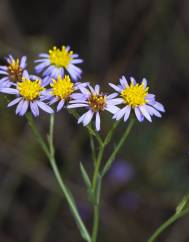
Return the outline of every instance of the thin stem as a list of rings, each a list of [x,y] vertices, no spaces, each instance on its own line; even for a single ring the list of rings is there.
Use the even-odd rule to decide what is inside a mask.
[[[158,237],[165,229],[171,225],[180,218],[188,214],[189,212],[189,208],[183,210],[179,213],[174,214],[172,217],[171,217],[158,228],[147,241],[148,242],[154,242]]]
[[[47,144],[45,142],[39,132],[34,122],[33,118],[31,114],[27,114],[26,116],[29,124],[36,138],[36,139],[40,145],[45,154],[49,159],[50,155]]]
[[[116,146],[114,150],[110,156],[104,167],[102,171],[101,176],[104,176],[107,172],[111,166],[111,165],[120,149],[126,140],[131,130],[134,123],[134,119],[131,119],[131,120],[127,128],[124,133],[119,142]]]
[[[92,186],[94,192],[96,189],[97,178],[98,178],[100,166],[104,151],[105,146],[103,145],[102,144],[99,148],[98,156],[95,164],[95,168],[94,172]]]
[[[97,238],[99,223],[99,217],[100,203],[100,199],[101,181],[102,183],[101,178],[99,173],[100,167],[100,166],[102,159],[104,153],[105,145],[104,143],[100,143],[98,155],[95,163],[95,167],[92,184],[92,189],[94,198],[93,199],[93,206],[94,204],[93,213],[94,214],[93,221],[92,237],[92,241],[90,242],[96,242]]]
[[[54,155],[53,135],[54,127],[54,115],[51,115],[50,119],[50,123],[48,139],[49,148],[41,136],[33,121],[32,117],[29,118],[30,123],[29,123],[37,139],[37,140],[41,146],[48,158],[56,178],[59,185],[67,201],[71,211],[74,217],[82,236],[86,241],[91,241],[90,235],[89,234],[79,214],[75,203],[73,197],[71,193],[68,189],[64,183],[57,166],[56,161]]]
[[[110,130],[105,138],[104,143],[103,141],[104,145],[108,145],[106,144],[110,143],[112,136],[119,123],[119,121],[115,121],[117,122],[114,122]]]
[[[99,143],[99,150],[97,159],[95,163],[95,169],[93,177],[92,187],[95,198],[94,199],[94,213],[93,222],[92,237],[92,241],[90,242],[96,242],[97,238],[98,231],[99,225],[99,218],[100,202],[100,198],[102,182],[102,177],[99,171],[101,162],[104,152],[105,148],[110,142],[114,132],[119,123],[120,122],[115,122],[112,126],[107,135],[102,143]]]
[[[94,205],[94,211],[93,224],[92,239],[92,241],[90,242],[96,242],[97,238],[99,223],[99,211],[100,207],[99,209],[99,204],[95,204],[97,205]]]
[[[92,157],[94,166],[95,166],[96,156],[95,144],[94,143],[93,135],[89,132],[90,144],[92,153]]]

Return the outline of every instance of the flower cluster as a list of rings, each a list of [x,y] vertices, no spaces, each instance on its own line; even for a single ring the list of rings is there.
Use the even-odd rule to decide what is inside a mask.
[[[41,77],[29,74],[26,68],[27,66],[27,59],[24,55],[21,59],[16,59],[10,54],[6,59],[6,65],[0,67],[0,73],[1,77],[0,82],[0,93],[11,94],[16,97],[8,103],[8,108],[16,104],[16,115],[23,116],[29,110],[35,117],[39,115],[39,109],[51,114],[55,110],[50,106],[57,104],[55,109],[58,113],[62,108],[70,109],[83,108],[87,110],[79,117],[78,122],[83,124],[85,126],[89,124],[94,116],[96,130],[99,131],[101,122],[100,116],[103,111],[108,111],[116,121],[122,119],[126,122],[131,114],[132,110],[135,114],[137,119],[141,122],[146,118],[150,123],[152,120],[152,116],[161,117],[161,113],[166,111],[161,103],[157,102],[154,94],[149,93],[149,89],[146,79],[143,79],[139,84],[132,76],[128,82],[124,76],[121,77],[118,84],[109,83],[109,85],[113,90],[113,92],[109,94],[102,92],[99,85],[92,86],[89,82],[78,82],[81,77],[82,71],[77,65],[83,62],[83,60],[79,58],[78,54],[75,54],[71,51],[69,46],[63,46],[60,48],[54,47],[47,52],[39,54],[39,59],[35,60],[36,65],[35,68],[37,75],[41,73]]]

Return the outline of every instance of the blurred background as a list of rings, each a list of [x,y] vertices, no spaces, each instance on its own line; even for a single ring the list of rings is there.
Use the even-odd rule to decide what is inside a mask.
[[[80,66],[83,70],[82,81],[89,81],[102,84],[105,92],[110,90],[107,84],[111,82],[115,83],[121,75],[134,76],[138,81],[145,77],[150,81],[151,92],[157,94],[157,99],[165,105],[166,112],[162,119],[154,119],[152,124],[145,122],[141,124],[136,123],[126,143],[116,159],[112,168],[104,180],[103,189],[99,238],[99,242],[144,242],[154,230],[173,213],[178,202],[189,190],[189,145],[188,141],[189,125],[189,115],[188,111],[189,101],[188,91],[189,87],[189,0],[183,0],[68,0],[33,0],[29,1],[21,0],[0,0],[0,54],[1,64],[5,63],[4,57],[11,53],[16,57],[27,55],[30,72],[33,72],[33,61],[40,52],[46,52],[54,45],[70,45],[74,52],[78,53],[85,62]],[[0,96],[0,114],[1,118],[0,133],[0,242],[81,242],[81,238],[65,201],[61,194],[45,156],[36,142],[32,133],[25,119],[16,116],[13,109],[7,109],[5,97]],[[91,175],[92,167],[88,136],[85,128],[78,126],[76,122],[65,110],[56,115],[56,134],[55,141],[58,164],[67,183],[75,195],[80,212],[89,229],[92,225],[92,211],[90,205],[87,201],[86,192],[79,170],[79,162],[82,161]],[[188,215],[166,231],[158,241],[165,242],[189,242]],[[45,137],[48,127],[48,115],[43,114],[35,121]],[[103,118],[102,127],[102,136],[106,133],[113,123],[107,113]],[[114,138],[114,142],[120,139],[123,130],[128,126],[123,122],[116,132]],[[111,152],[114,147],[110,145],[107,152]]]

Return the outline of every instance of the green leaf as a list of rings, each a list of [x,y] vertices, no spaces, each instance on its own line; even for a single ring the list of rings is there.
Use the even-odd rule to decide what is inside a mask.
[[[178,214],[182,211],[188,206],[189,202],[189,194],[185,195],[184,197],[178,205],[176,209],[176,214]]]
[[[80,166],[81,174],[85,184],[89,190],[91,187],[91,182],[89,177],[84,167],[80,161]]]

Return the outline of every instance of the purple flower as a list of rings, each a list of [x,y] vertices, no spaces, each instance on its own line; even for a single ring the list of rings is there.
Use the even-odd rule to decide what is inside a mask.
[[[79,85],[85,86],[88,84],[86,83],[82,83],[76,82],[78,83],[73,83],[68,75],[65,75],[65,77],[63,79],[60,75],[56,78],[58,79],[52,79],[52,81],[50,84],[51,88],[47,90],[46,91],[44,96],[43,94],[42,100],[48,100],[48,102],[50,105],[56,103],[57,101],[57,112],[61,110],[72,98],[72,97],[76,97],[75,96],[74,92],[77,90]]]
[[[151,118],[153,115],[157,117],[161,117],[162,116],[160,112],[165,112],[164,106],[160,103],[155,100],[155,95],[148,92],[149,88],[148,86],[147,88],[147,80],[144,78],[140,84],[136,82],[134,78],[130,77],[130,86],[128,83],[125,77],[123,75],[121,79],[120,78],[120,83],[119,85],[115,85],[111,83],[109,83],[110,86],[119,93],[120,97],[116,99],[125,106],[119,110],[113,117],[114,119],[119,120],[123,117],[125,122],[127,121],[130,115],[132,109],[133,109],[137,118],[140,122],[144,120],[145,117],[149,122],[153,122]]]
[[[51,82],[51,78],[57,79],[56,78],[60,75],[63,79],[65,71],[66,70],[74,81],[76,81],[81,78],[82,70],[78,67],[75,65],[83,62],[83,60],[78,58],[78,54],[74,54],[73,51],[71,51],[69,46],[65,47],[66,46],[62,46],[62,48],[60,49],[56,47],[53,47],[53,49],[50,49],[48,55],[47,53],[43,53],[39,55],[40,59],[36,60],[35,62],[39,63],[35,68],[36,72],[38,73],[43,72],[44,79],[43,80],[43,85],[47,85]]]
[[[78,85],[78,87],[80,91],[80,93],[76,93],[72,95],[73,100],[69,102],[70,104],[66,107],[69,108],[78,108],[83,107],[87,109],[87,113],[86,111],[78,120],[78,123],[83,123],[84,126],[87,126],[91,121],[93,117],[94,115],[95,117],[95,126],[97,131],[101,130],[100,129],[100,113],[105,110],[111,112],[109,113],[115,114],[119,109],[116,105],[118,104],[117,100],[114,98],[118,95],[115,93],[108,95],[106,95],[101,92],[100,91],[100,86],[96,85],[94,89],[89,83],[87,87],[85,87],[82,85]]]
[[[121,161],[116,161],[111,168],[109,174],[109,179],[114,183],[123,183],[128,182],[133,178],[134,174],[134,170],[133,168],[128,162],[120,160]]]
[[[20,61],[17,57],[17,59],[15,59],[11,56],[13,55],[9,55],[9,56],[5,58],[7,63],[6,65],[1,65],[0,68],[0,75],[2,75],[2,77],[0,80],[0,88],[5,87],[9,87],[13,85],[17,85],[15,83],[22,80],[22,76],[23,72],[25,69],[27,64],[26,63],[26,56],[21,57]]]
[[[36,78],[35,76],[29,75],[27,71],[24,71],[23,74],[22,79],[19,83],[18,81],[16,87],[13,88],[9,87],[5,87],[0,90],[0,91],[4,93],[16,95],[16,98],[9,103],[7,107],[10,107],[17,104],[16,113],[17,115],[22,116],[26,113],[29,108],[35,117],[39,115],[39,107],[43,110],[48,113],[54,113],[53,109],[46,104],[42,101],[41,102],[40,98],[44,91],[45,93],[45,89],[41,84],[41,80]]]

